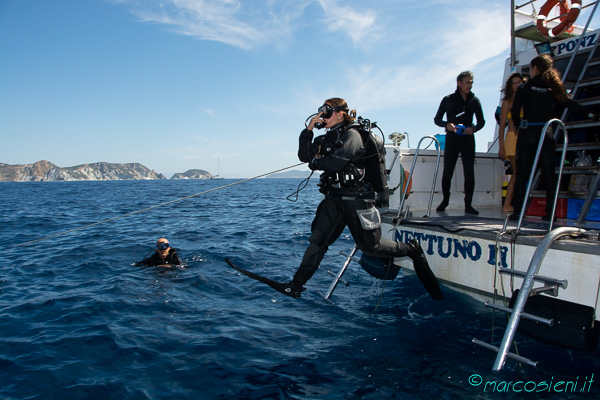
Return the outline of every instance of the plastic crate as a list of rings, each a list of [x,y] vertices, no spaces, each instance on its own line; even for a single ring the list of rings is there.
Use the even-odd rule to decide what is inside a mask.
[[[585,201],[586,200],[580,199],[569,199],[568,202],[567,219],[577,219]],[[587,215],[586,220],[593,221],[600,221],[600,198],[593,201],[589,211]]]
[[[532,198],[532,199],[526,215],[531,216],[546,216],[546,211],[545,209],[546,205],[546,198],[537,198]],[[555,216],[558,218],[567,218],[567,213],[568,203],[567,199],[563,198],[558,198]]]

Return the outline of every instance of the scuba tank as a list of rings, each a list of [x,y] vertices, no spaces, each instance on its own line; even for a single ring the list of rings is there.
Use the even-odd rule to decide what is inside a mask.
[[[571,176],[569,187],[569,191],[574,192],[580,192],[587,193],[590,181],[591,181],[592,177],[584,174],[575,174]],[[591,157],[583,151],[576,151],[576,157],[574,160],[572,165],[575,167],[589,167],[593,165]]]

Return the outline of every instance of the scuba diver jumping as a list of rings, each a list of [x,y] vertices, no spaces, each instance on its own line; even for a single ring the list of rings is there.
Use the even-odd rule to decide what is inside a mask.
[[[436,278],[431,271],[424,253],[418,241],[414,239],[407,244],[382,238],[380,213],[375,206],[375,185],[365,171],[366,160],[378,154],[369,154],[354,110],[350,111],[345,100],[338,98],[330,98],[321,106],[300,135],[298,156],[301,162],[307,162],[310,169],[322,171],[319,184],[320,190],[324,197],[317,209],[311,228],[311,236],[300,265],[293,278],[289,283],[285,283],[283,293],[291,297],[300,297],[306,283],[316,271],[329,247],[342,233],[345,227],[348,227],[358,248],[365,254],[378,257],[408,257],[412,259],[415,271],[432,298],[438,300],[442,299],[442,294]],[[326,128],[326,134],[315,137],[313,132],[315,128],[319,129]]]

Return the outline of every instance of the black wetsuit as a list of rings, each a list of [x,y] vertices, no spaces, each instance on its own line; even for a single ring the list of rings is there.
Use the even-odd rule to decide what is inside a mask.
[[[475,140],[474,135],[466,135],[462,136],[450,131],[446,131],[444,158],[444,167],[441,185],[445,203],[449,202],[450,195],[451,181],[459,154],[463,164],[465,201],[465,206],[471,206],[475,183],[474,170],[475,148]],[[483,128],[485,122],[481,105],[479,100],[471,91],[467,96],[466,102],[457,89],[455,92],[443,98],[434,119],[435,125],[446,128],[448,123],[469,127],[473,126],[473,115],[477,120],[477,124],[473,127],[474,133]],[[448,120],[442,119],[445,113]]]
[[[139,264],[151,266],[166,265],[181,265],[182,263],[175,250],[171,249],[165,258],[166,259],[162,259],[156,251],[152,255],[145,258],[139,262]]]
[[[312,170],[322,170],[319,186],[325,197],[319,205],[311,227],[310,243],[304,254],[300,267],[295,274],[292,282],[295,287],[304,285],[318,268],[322,259],[329,247],[341,234],[347,225],[356,244],[363,253],[383,257],[400,257],[408,255],[411,249],[405,244],[381,238],[380,215],[374,205],[375,194],[370,184],[360,180],[362,176],[360,170],[355,169],[366,152],[360,134],[351,123],[341,123],[331,129],[324,135],[319,136],[313,140],[313,132],[304,128],[300,135],[298,156],[301,161],[308,162]]]
[[[517,89],[511,110],[512,119],[518,131],[516,158],[517,172],[514,195],[512,203],[515,215],[519,215],[524,205],[524,199],[543,127],[551,118],[559,118],[564,108],[554,96],[548,84],[542,79],[541,75],[536,75]],[[541,168],[541,177],[546,189],[546,216],[550,216],[553,206],[556,187],[555,160],[556,151],[552,128],[548,129],[544,139],[537,168]],[[587,114],[587,109],[570,99],[565,103],[569,109],[583,115]],[[521,127],[520,109],[523,108],[523,126]]]

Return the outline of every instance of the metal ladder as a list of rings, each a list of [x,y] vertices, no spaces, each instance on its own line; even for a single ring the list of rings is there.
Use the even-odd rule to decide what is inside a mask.
[[[590,78],[585,78],[589,68],[597,67],[600,63],[600,58],[594,56],[600,47],[600,40],[596,37],[596,42],[590,50],[576,82],[572,90],[572,96],[575,100],[579,93],[579,89],[583,87],[596,86],[600,85],[600,78],[596,77]],[[596,167],[595,170],[591,169],[577,171],[581,174],[595,174],[594,178],[589,186],[588,193],[577,219],[577,224],[583,224],[594,200],[597,196],[598,190],[600,190],[600,168]],[[596,1],[588,5],[593,7],[588,20],[580,38],[583,39],[589,27],[591,20],[598,8],[599,2]],[[567,125],[580,128],[591,127],[598,127],[600,123],[596,121],[586,121],[582,123],[567,124]],[[577,46],[570,59],[564,74],[565,80],[568,76],[569,71],[573,63],[582,46]],[[581,105],[592,105],[600,103],[600,98],[577,100]],[[598,148],[597,144],[590,143],[584,148]],[[562,116],[562,121],[566,120],[567,115],[569,111],[565,109]],[[568,150],[578,150],[576,143],[575,146],[569,146]]]
[[[510,317],[501,343],[499,347],[487,343],[474,338],[472,342],[498,353],[493,367],[493,371],[500,371],[504,366],[507,358],[535,367],[537,362],[511,352],[510,348],[514,340],[520,319],[525,318],[550,326],[554,326],[554,321],[524,312],[527,300],[531,294],[548,293],[557,297],[559,288],[566,289],[568,285],[567,280],[559,280],[538,275],[541,265],[546,254],[553,242],[566,235],[579,235],[585,233],[583,229],[568,227],[560,227],[545,235],[535,251],[526,272],[519,271],[507,268],[500,268],[498,272],[524,278],[513,308],[503,306],[486,302],[485,306],[509,313]],[[536,282],[544,282],[544,286],[540,288],[532,288]]]
[[[441,150],[439,142],[434,136],[424,136],[419,142],[414,156],[406,186],[407,188],[412,178],[420,148],[423,141],[428,138],[433,141],[428,144],[436,143],[437,155],[437,159],[430,196],[427,216],[429,216],[431,212],[431,208],[439,167],[439,163],[441,155]],[[340,281],[347,286],[350,284],[342,278],[343,275],[352,261],[360,263],[360,259],[355,257],[358,247],[355,245],[348,254],[347,254],[340,250],[340,255],[347,257],[338,274],[328,270],[327,273],[335,277],[327,292],[323,297],[327,300],[329,300],[333,292],[339,283]],[[403,190],[403,193],[399,209],[396,223],[399,223],[403,207],[407,194],[407,190]],[[398,154],[397,153],[390,166],[390,172],[398,158]]]
[[[561,74],[566,85],[574,83],[571,90],[572,98],[581,104],[589,106],[600,104],[600,96],[586,99],[576,99],[582,88],[593,87],[600,90],[600,77],[591,70],[600,65],[600,58],[596,55],[600,45],[600,38],[596,37],[593,45],[589,47],[583,46],[587,39],[592,40],[593,36],[586,37],[592,20],[599,6],[600,1],[592,1],[584,5],[581,9],[591,8],[588,19],[579,37],[580,42],[575,47],[569,58],[566,68]],[[575,224],[580,225],[585,222],[594,200],[598,198],[597,194],[600,189],[600,166],[593,167],[567,167],[561,173],[566,174],[595,175],[589,185],[587,194],[579,193],[562,192],[561,197],[568,198],[585,199]],[[533,29],[526,24],[522,30],[514,27],[516,11],[534,2],[527,0],[520,5],[512,4],[513,14],[511,19],[512,31],[522,33],[515,36],[530,40],[540,42],[553,42],[567,38],[561,35],[552,39],[541,37],[534,37],[529,29]],[[596,140],[591,142],[571,144],[566,151],[587,150],[600,150],[600,143]],[[600,122],[592,120],[567,122],[566,127],[583,129],[600,127]],[[585,52],[589,53],[585,57],[580,71],[572,71],[577,64],[576,59],[578,55]],[[515,66],[517,62],[515,58],[515,47],[514,38],[512,38],[511,51],[511,65]],[[570,110],[565,109],[560,120],[565,121]],[[540,176],[536,174],[533,184],[532,189],[536,187]],[[533,194],[534,190],[530,190],[533,198],[537,193]],[[563,16],[557,16],[556,19]]]
[[[600,58],[595,55],[600,47],[600,38],[596,38],[594,45],[589,50],[589,54],[585,57],[585,61],[571,91],[572,98],[581,104],[587,106],[600,104],[600,98],[597,97],[588,99],[577,99],[580,89],[587,87],[600,87],[600,78],[598,77],[586,77],[589,69],[600,65]],[[563,171],[563,173],[572,174],[581,174],[594,175],[588,189],[588,193],[585,197],[583,205],[578,215],[576,223],[580,225],[584,223],[592,205],[593,201],[597,198],[597,194],[600,189],[600,166],[594,167],[570,167]],[[593,7],[580,37],[581,42],[583,43],[591,21],[597,10],[600,3],[599,1],[595,1],[589,4],[586,4],[584,8]],[[565,83],[569,77],[569,74],[577,56],[581,51],[583,47],[578,45],[569,58],[569,61],[562,76]],[[600,148],[600,143],[590,143],[572,144],[562,151],[591,150]],[[592,120],[587,121],[567,122],[567,126],[580,129],[600,126],[600,122]],[[565,121],[570,110],[565,109],[560,120]],[[556,206],[558,195],[555,199],[555,208]],[[558,131],[555,135],[555,141],[557,138]],[[557,181],[560,182],[560,175]],[[557,187],[557,194],[560,192]],[[584,198],[582,197],[576,196],[576,198]]]
[[[597,67],[600,63],[600,58],[594,56],[600,47],[600,41],[597,37],[594,46],[590,49],[575,85],[572,90],[572,97],[575,99],[579,93],[579,89],[583,87],[596,86],[600,86],[600,77],[585,78],[589,68]],[[581,174],[596,174],[589,186],[588,193],[577,219],[577,224],[583,224],[594,200],[597,196],[597,194],[600,189],[600,168],[596,166],[595,170],[593,169],[578,171]],[[598,127],[600,123],[596,121],[586,121],[582,123],[567,124],[577,128],[593,127]],[[581,36],[582,40],[588,29],[590,22],[598,7],[600,2],[596,1],[589,5],[594,5],[587,23]],[[564,74],[565,80],[581,46],[577,46],[570,59]],[[592,105],[600,103],[600,98],[587,99],[577,100],[581,105]],[[598,144],[588,143],[584,148],[594,149],[599,147]],[[562,117],[564,121],[569,111],[565,108]],[[578,150],[576,143],[575,146],[570,146],[568,150]]]

